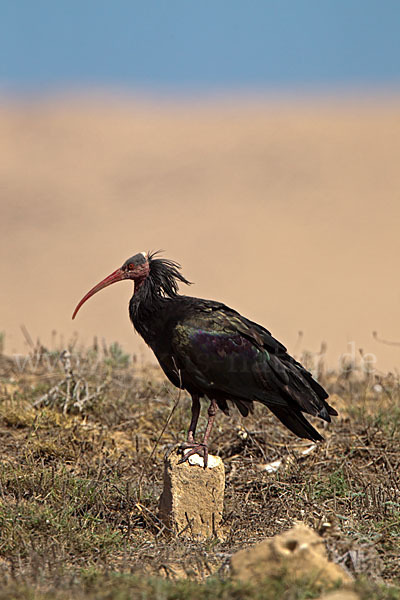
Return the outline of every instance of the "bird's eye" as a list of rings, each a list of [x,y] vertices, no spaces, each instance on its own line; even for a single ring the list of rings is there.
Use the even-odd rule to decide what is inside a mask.
[[[128,269],[131,270],[135,269],[134,268],[134,264],[133,263],[129,263],[128,265]]]

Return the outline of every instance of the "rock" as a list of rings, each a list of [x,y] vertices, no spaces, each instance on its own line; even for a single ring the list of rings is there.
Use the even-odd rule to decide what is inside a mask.
[[[310,575],[317,584],[322,584],[326,587],[340,580],[344,583],[351,583],[351,578],[337,565],[329,561],[323,540],[310,528],[300,523],[293,528],[281,534],[267,539],[256,545],[238,552],[231,557],[231,570],[233,578],[245,581],[257,582],[269,576],[280,576],[283,570],[287,569],[295,579]]]
[[[225,471],[221,458],[208,455],[208,465],[206,469],[203,468],[203,459],[197,455],[190,457],[188,462],[178,464],[181,457],[175,450],[166,457],[164,465],[164,488],[160,500],[159,515],[164,524],[174,533],[181,536],[199,540],[214,537],[223,537],[221,526],[223,507],[225,480]]]

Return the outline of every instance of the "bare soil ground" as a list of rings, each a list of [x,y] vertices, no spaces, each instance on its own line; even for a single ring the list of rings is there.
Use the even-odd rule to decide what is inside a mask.
[[[269,581],[264,592],[230,582],[228,564],[232,552],[289,528],[297,519],[307,523],[323,536],[331,557],[357,578],[361,598],[400,598],[400,384],[392,374],[378,378],[347,372],[339,375],[320,367],[319,378],[328,388],[340,416],[329,426],[316,422],[326,441],[315,446],[293,437],[261,406],[245,420],[233,410],[229,418],[219,413],[210,448],[221,456],[226,466],[225,526],[228,533],[226,540],[197,543],[170,537],[157,518],[165,451],[183,439],[189,420],[189,401],[183,394],[175,410],[177,393],[154,366],[140,367],[119,346],[80,348],[70,345],[70,357],[37,346],[23,363],[1,356],[0,432],[2,451],[0,463],[0,568],[2,587],[0,598],[150,598],[277,598],[296,599],[317,597],[321,590],[309,581],[293,582],[287,573],[280,580]],[[270,474],[265,465],[281,459],[281,468]],[[160,438],[163,427],[170,416],[170,421]]]

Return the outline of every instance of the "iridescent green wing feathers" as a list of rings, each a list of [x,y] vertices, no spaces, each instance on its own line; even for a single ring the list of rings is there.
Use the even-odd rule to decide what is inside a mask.
[[[238,313],[221,304],[208,303],[206,307],[198,306],[174,327],[172,342],[173,353],[180,366],[183,382],[188,389],[196,389],[209,396],[224,396],[237,403],[243,401],[249,405],[255,400],[264,403],[288,427],[298,435],[314,439],[321,439],[320,435],[304,418],[301,411],[330,421],[330,415],[337,414],[325,401],[327,394],[323,389],[302,366],[287,354],[285,347],[276,340],[267,330],[243,317]]]

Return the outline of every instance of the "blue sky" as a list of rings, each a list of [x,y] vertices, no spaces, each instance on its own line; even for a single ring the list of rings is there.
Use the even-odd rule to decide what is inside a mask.
[[[36,90],[99,87],[107,87],[140,90],[211,90],[240,89],[267,90],[316,88],[398,87],[400,80],[400,0],[158,0],[107,0],[2,0],[0,6],[0,90]]]

